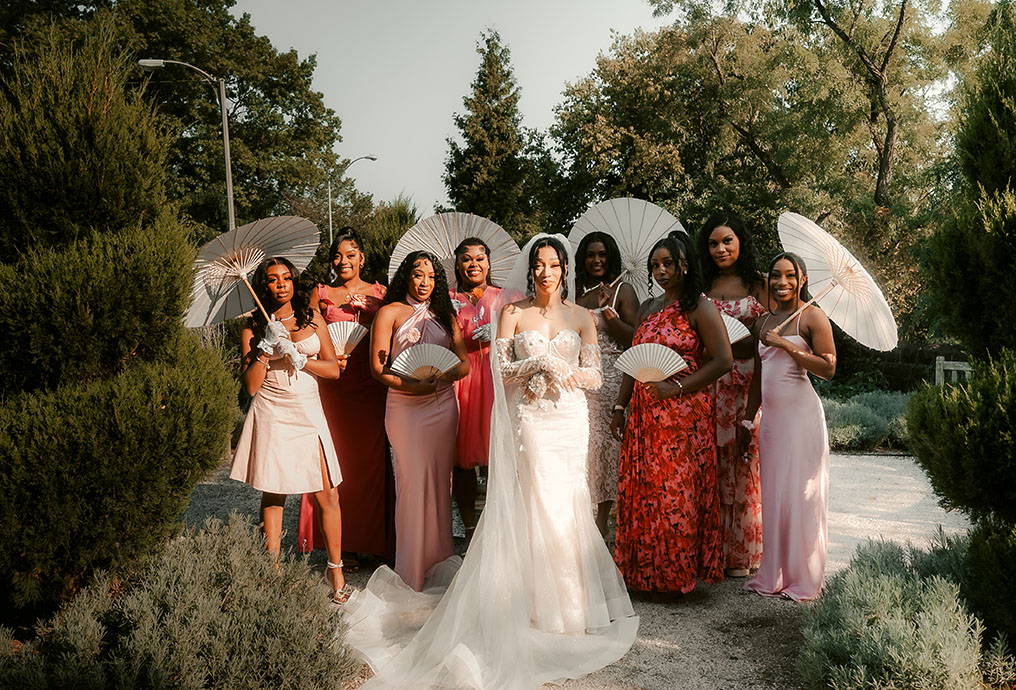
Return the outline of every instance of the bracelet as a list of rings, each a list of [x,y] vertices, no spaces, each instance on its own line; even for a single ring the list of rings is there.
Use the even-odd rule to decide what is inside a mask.
[[[748,419],[741,419],[740,422],[741,426],[742,426],[748,430],[751,431],[755,429],[755,425],[753,421]]]
[[[622,413],[625,409],[625,405],[615,404],[613,408],[613,412],[617,412],[622,411]]]
[[[257,357],[256,360],[261,363],[265,365],[266,367],[270,367],[270,361],[266,359],[262,359],[261,357]]]
[[[678,398],[679,397],[683,396],[684,392],[684,388],[682,383],[679,379],[674,380],[679,388]]]

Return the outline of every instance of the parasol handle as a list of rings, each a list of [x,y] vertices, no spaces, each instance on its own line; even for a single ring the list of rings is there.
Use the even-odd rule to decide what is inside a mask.
[[[241,274],[240,278],[246,286],[250,292],[262,314],[265,316],[266,321],[271,321],[271,318],[258,298],[248,280],[245,274]]]
[[[616,313],[617,313],[615,308],[618,295],[620,288],[618,284],[621,280],[624,274],[623,270],[608,287],[608,289],[617,286],[614,292],[612,300],[609,308]]]
[[[797,316],[814,303],[833,289],[838,284],[834,281],[833,281],[817,295],[813,297],[807,302],[801,306],[778,326],[775,329],[778,333]]]

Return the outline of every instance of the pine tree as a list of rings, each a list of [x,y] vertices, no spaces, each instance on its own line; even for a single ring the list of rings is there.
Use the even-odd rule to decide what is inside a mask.
[[[449,150],[445,165],[444,183],[454,210],[484,216],[502,226],[517,239],[525,239],[538,231],[541,217],[533,192],[535,167],[526,155],[527,143],[535,140],[535,136],[523,129],[518,105],[520,94],[510,63],[510,52],[496,31],[486,31],[475,48],[482,60],[472,87],[472,93],[462,100],[467,113],[454,115],[454,120],[463,140],[462,144],[452,138],[448,138]]]

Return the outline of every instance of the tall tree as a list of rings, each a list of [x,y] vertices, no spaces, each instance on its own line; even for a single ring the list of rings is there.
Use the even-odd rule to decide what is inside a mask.
[[[528,175],[533,167],[525,153],[527,144],[537,140],[537,136],[522,129],[518,104],[520,92],[511,68],[509,48],[503,44],[498,32],[487,30],[475,48],[481,59],[471,94],[462,99],[467,112],[453,116],[463,142],[448,138],[449,151],[445,163],[444,183],[453,209],[485,216],[499,224],[519,240],[533,234],[539,229],[541,215],[534,198],[535,181]]]
[[[324,104],[322,94],[311,88],[316,61],[314,56],[301,59],[294,50],[279,52],[267,37],[257,34],[247,14],[236,17],[229,11],[235,0],[166,0],[156,3],[139,0],[104,0],[34,3],[20,0],[7,9],[8,37],[22,37],[29,49],[54,20],[71,41],[98,15],[109,14],[115,19],[118,44],[137,58],[159,58],[183,61],[226,80],[237,223],[248,222],[264,216],[293,212],[291,201],[324,197],[327,179],[342,172],[343,164],[332,149],[340,139],[340,118]],[[181,206],[183,212],[206,227],[206,235],[226,229],[225,178],[220,110],[215,89],[194,72],[182,66],[168,66],[149,75],[134,67],[136,84],[149,79],[146,93],[170,119],[175,136],[168,160],[167,196]],[[356,202],[351,183],[338,183],[339,199],[348,206]]]

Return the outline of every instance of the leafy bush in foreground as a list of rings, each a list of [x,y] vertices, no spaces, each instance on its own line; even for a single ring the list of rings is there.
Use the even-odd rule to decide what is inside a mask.
[[[830,447],[836,450],[855,450],[898,449],[906,448],[906,427],[905,414],[910,394],[898,392],[873,391],[856,394],[842,401],[829,398],[822,398],[829,435]]]
[[[198,688],[238,690],[246,688],[341,688],[358,667],[343,646],[339,612],[329,603],[321,575],[312,572],[302,559],[284,559],[275,567],[250,522],[234,514],[226,524],[210,519],[201,531],[191,531],[174,541],[129,585],[102,574],[51,620],[37,626],[37,636],[15,652],[10,630],[0,627],[0,687],[33,690],[48,688],[103,689],[158,688]]]
[[[955,580],[959,558],[966,546],[960,541],[942,541],[929,553],[887,542],[869,542],[858,549],[848,568],[832,577],[822,598],[806,614],[804,647],[798,667],[809,686],[816,689],[859,690],[918,688],[925,690],[953,690],[961,688],[981,688],[985,678],[1001,687],[1016,681],[1016,674],[1007,674],[1012,661],[1001,642],[981,657],[981,622],[965,609]]]

